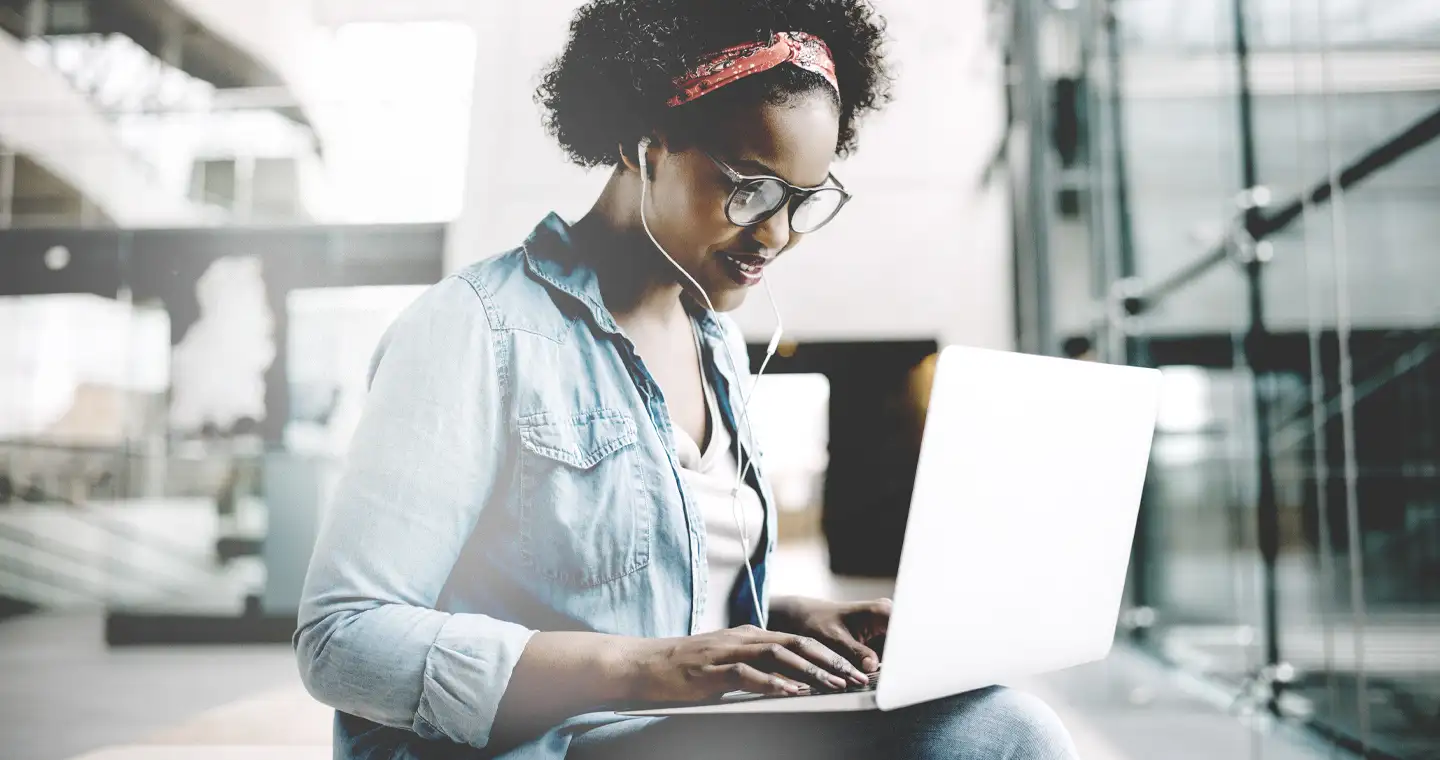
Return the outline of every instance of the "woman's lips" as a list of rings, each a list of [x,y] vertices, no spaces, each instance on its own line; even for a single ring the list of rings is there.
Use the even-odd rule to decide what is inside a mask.
[[[771,261],[767,258],[759,255],[726,252],[720,255],[732,280],[739,285],[746,287],[758,284],[761,280],[765,266]]]

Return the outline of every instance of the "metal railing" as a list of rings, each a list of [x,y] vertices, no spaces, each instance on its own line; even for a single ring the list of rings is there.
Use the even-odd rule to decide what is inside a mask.
[[[1363,542],[1357,483],[1384,477],[1373,462],[1357,463],[1354,449],[1355,408],[1434,366],[1440,343],[1433,329],[1412,330],[1368,357],[1351,356],[1349,320],[1342,313],[1335,330],[1324,337],[1338,343],[1336,367],[1318,368],[1320,340],[1311,334],[1311,359],[1316,371],[1339,377],[1338,393],[1325,390],[1325,376],[1310,376],[1305,398],[1282,398],[1273,379],[1280,368],[1270,350],[1275,336],[1268,325],[1264,280],[1276,251],[1268,240],[1440,137],[1440,107],[1433,110],[1347,163],[1332,154],[1327,175],[1277,204],[1259,178],[1245,0],[1232,0],[1239,163],[1242,191],[1234,198],[1235,214],[1222,238],[1191,262],[1151,281],[1136,279],[1124,151],[1121,141],[1121,90],[1111,94],[1107,136],[1114,141],[1111,171],[1119,174],[1117,183],[1105,188],[1119,209],[1111,240],[1118,240],[1118,276],[1110,276],[1105,313],[1090,321],[1091,334],[1105,334],[1108,361],[1147,363],[1144,337],[1136,329],[1137,320],[1224,265],[1234,266],[1244,279],[1244,320],[1236,335],[1235,364],[1248,373],[1250,414],[1255,422],[1243,431],[1252,440],[1233,456],[1233,466],[1252,470],[1229,498],[1249,499],[1243,508],[1226,506],[1229,515],[1248,515],[1249,528],[1235,527],[1244,546],[1253,539],[1259,552],[1258,642],[1260,654],[1240,691],[1261,695],[1259,704],[1273,715],[1288,717],[1287,685],[1296,673],[1283,656],[1282,598],[1277,575],[1283,540],[1297,507],[1289,500],[1297,488],[1344,491],[1343,506],[1335,502],[1335,516],[1343,517],[1342,544],[1332,548],[1324,494],[1319,497],[1321,584],[1345,588],[1357,665],[1353,673],[1325,675],[1330,680],[1350,678],[1356,694],[1353,721],[1344,727],[1327,723],[1323,716],[1309,716],[1308,723],[1335,741],[1366,756],[1389,757],[1372,744],[1372,727],[1363,640],[1367,622],[1366,577],[1372,565],[1403,563],[1405,567],[1440,567],[1440,523],[1432,503],[1419,504],[1404,526],[1384,540]],[[1112,3],[1104,3],[1103,23],[1098,25],[1111,70],[1120,71],[1119,35]],[[1432,496],[1440,492],[1433,471],[1427,476],[1406,464],[1393,475],[1419,484]],[[1137,539],[1135,562],[1142,575],[1153,564],[1142,511],[1141,538]],[[1151,583],[1136,578],[1136,610],[1153,612]],[[1344,452],[1327,452],[1322,438],[1341,426],[1348,443]],[[1296,469],[1296,450],[1310,442],[1315,464]],[[1332,549],[1345,558],[1332,561]],[[1143,639],[1145,625],[1135,631]]]

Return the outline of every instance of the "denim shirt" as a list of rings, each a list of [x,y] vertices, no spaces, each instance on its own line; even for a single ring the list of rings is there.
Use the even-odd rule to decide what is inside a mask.
[[[489,744],[496,711],[520,654],[534,631],[574,630],[647,637],[693,635],[707,604],[727,603],[732,623],[754,622],[748,581],[729,589],[707,589],[706,536],[699,508],[683,491],[671,420],[659,386],[603,304],[594,270],[580,263],[566,222],[551,213],[518,249],[471,266],[428,289],[388,330],[372,363],[368,399],[310,561],[293,641],[303,682],[313,697],[337,709],[335,757],[418,757]],[[703,367],[717,392],[723,422],[734,435],[741,390],[721,352],[730,349],[739,367],[747,366],[744,342],[728,318],[698,312]],[[560,758],[574,732],[627,719],[605,712],[578,716],[521,746],[491,747],[475,756]],[[765,529],[753,566],[763,608],[768,605],[765,560],[773,549],[776,531],[772,491],[756,469],[749,478],[766,508]]]

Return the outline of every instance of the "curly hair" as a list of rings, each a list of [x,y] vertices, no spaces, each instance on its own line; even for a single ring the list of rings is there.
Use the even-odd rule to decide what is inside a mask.
[[[891,78],[884,58],[885,23],[866,0],[590,0],[572,18],[565,50],[545,68],[535,99],[545,109],[544,125],[573,162],[585,167],[619,164],[622,149],[657,131],[682,144],[696,139],[723,114],[738,106],[784,102],[805,92],[824,91],[832,95],[840,116],[836,154],[843,157],[856,150],[856,120],[891,100]],[[682,106],[670,108],[665,103],[673,93],[672,80],[711,53],[750,40],[766,38],[773,31],[803,31],[824,39],[833,54],[840,87],[838,98],[822,76],[788,64],[745,79]]]

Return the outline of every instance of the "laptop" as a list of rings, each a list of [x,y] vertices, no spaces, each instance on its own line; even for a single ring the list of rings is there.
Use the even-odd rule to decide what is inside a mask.
[[[939,357],[925,426],[881,668],[866,685],[837,692],[771,696],[736,691],[704,704],[671,704],[624,711],[626,715],[890,710],[1105,658],[1113,642],[1157,413],[1161,381],[1157,370],[964,347],[946,347]]]

